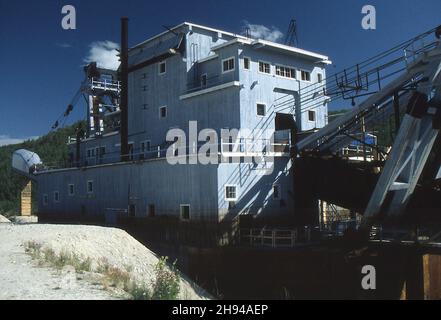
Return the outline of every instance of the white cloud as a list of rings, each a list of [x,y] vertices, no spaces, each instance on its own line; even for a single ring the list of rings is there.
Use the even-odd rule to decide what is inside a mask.
[[[118,56],[117,57],[119,45],[111,41],[98,41],[93,43],[88,47],[90,47],[89,54],[84,60],[85,63],[97,62],[97,66],[101,68],[115,70],[119,68],[120,62]]]
[[[38,136],[34,136],[25,138],[15,138],[8,135],[0,135],[0,147],[3,146],[19,144],[25,142],[23,141],[31,140],[35,140],[39,138]]]
[[[249,32],[250,37],[253,38],[271,41],[273,42],[277,42],[281,40],[284,36],[282,32],[276,27],[275,26],[267,27],[263,25],[255,24],[250,24],[249,22],[245,21],[244,22],[244,28],[243,26],[244,31],[248,30]]]

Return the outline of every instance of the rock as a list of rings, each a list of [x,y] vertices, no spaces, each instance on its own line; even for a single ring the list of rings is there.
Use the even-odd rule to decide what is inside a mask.
[[[13,219],[14,223],[19,224],[34,224],[38,223],[38,217],[36,216],[15,216]]]
[[[0,223],[11,223],[11,221],[5,217],[1,215],[0,216]]]

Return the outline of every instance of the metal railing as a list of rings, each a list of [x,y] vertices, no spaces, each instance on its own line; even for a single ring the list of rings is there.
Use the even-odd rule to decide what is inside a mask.
[[[90,84],[92,89],[97,89],[106,91],[110,91],[119,92],[121,89],[121,85],[120,81],[106,80],[105,78],[102,82],[102,80],[97,80],[94,78],[92,78]]]
[[[285,248],[293,248],[299,245],[307,244],[312,242],[311,232],[311,228],[306,228],[301,231],[297,229],[295,230],[269,229],[265,228],[261,229],[254,229],[239,229],[239,245],[242,245],[254,247]]]

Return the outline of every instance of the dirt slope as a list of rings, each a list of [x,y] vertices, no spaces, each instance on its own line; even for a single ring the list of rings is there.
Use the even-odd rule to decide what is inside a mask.
[[[86,280],[77,280],[82,277],[78,275],[70,268],[65,268],[60,272],[37,266],[25,252],[24,244],[28,241],[35,241],[46,247],[52,248],[56,252],[67,251],[92,259],[94,264],[103,259],[118,268],[129,270],[134,279],[149,283],[154,275],[153,268],[159,258],[152,252],[124,231],[119,229],[90,226],[70,225],[44,225],[40,224],[28,225],[0,224],[0,299],[113,299],[122,298],[103,290],[101,284]],[[208,295],[188,280],[181,280],[181,288],[180,299],[201,299],[208,298]]]

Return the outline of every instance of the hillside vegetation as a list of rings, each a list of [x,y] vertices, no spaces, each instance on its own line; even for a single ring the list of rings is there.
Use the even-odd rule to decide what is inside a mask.
[[[75,127],[79,124],[77,123],[71,126],[59,129],[35,140],[30,140],[19,144],[0,147],[0,214],[7,216],[16,215],[19,209],[19,198],[20,188],[24,179],[12,171],[11,160],[12,162],[12,154],[15,150],[22,149],[27,149],[37,153],[41,158],[44,164],[51,166],[58,164],[63,164],[67,162],[68,156],[68,149],[66,143],[69,136],[75,136]]]

